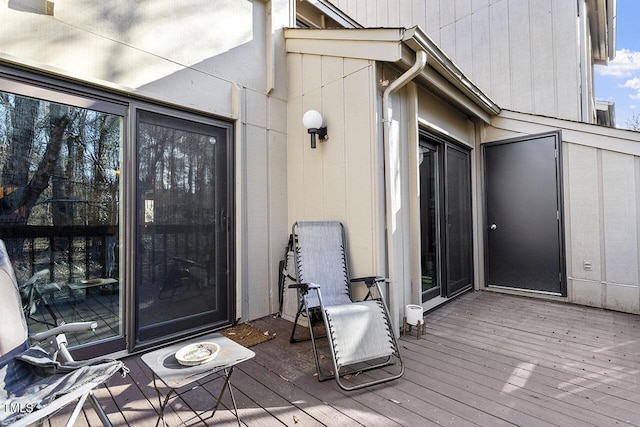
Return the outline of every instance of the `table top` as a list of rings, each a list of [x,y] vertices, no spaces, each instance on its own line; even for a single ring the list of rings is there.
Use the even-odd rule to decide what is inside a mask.
[[[169,387],[173,389],[179,388],[219,371],[233,366],[254,357],[255,353],[219,333],[213,333],[178,343],[144,354],[141,358],[146,365]],[[186,366],[179,364],[175,357],[176,352],[185,346],[199,342],[212,342],[220,345],[220,350],[217,356],[211,361],[195,366]]]

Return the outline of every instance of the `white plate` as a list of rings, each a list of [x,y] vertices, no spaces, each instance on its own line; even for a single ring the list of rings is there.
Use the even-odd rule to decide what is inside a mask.
[[[218,355],[220,348],[218,344],[210,342],[201,342],[188,345],[177,351],[175,355],[176,359],[181,365],[188,366],[196,366],[211,361]]]

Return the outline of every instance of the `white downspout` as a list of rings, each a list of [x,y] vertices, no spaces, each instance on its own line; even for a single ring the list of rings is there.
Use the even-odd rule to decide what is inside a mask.
[[[390,142],[391,132],[392,110],[390,103],[390,96],[408,83],[421,73],[427,62],[427,53],[423,50],[416,51],[416,60],[413,66],[389,85],[383,93],[382,102],[383,140],[384,159],[385,201],[387,259],[388,267],[387,275],[390,282],[389,291],[389,306],[392,322],[397,325],[400,319],[399,314],[398,295],[402,295],[398,288],[401,284],[395,281],[396,274],[394,244],[394,240],[393,236],[396,229],[396,225],[394,207],[395,196],[392,188],[393,184],[391,173],[391,155]],[[399,335],[399,328],[394,328],[396,335]]]
[[[578,46],[580,50],[579,55],[579,63],[580,83],[581,87],[580,94],[580,121],[587,123],[590,123],[589,110],[589,94],[590,88],[587,69],[588,63],[588,49],[590,49],[589,36],[587,25],[588,19],[586,5],[585,1],[578,1],[579,27],[579,38],[580,42]]]

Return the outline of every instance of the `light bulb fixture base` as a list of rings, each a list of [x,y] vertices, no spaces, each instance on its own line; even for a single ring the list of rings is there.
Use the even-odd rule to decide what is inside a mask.
[[[322,127],[320,128],[312,128],[308,129],[308,132],[311,136],[311,148],[314,149],[316,148],[316,136],[321,140],[326,140],[327,138],[327,127]]]

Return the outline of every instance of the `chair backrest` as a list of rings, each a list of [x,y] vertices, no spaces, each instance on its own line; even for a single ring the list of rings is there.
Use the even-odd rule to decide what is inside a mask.
[[[296,264],[297,282],[302,283],[314,283],[320,286],[324,306],[351,303],[346,242],[343,225],[337,221],[301,221],[294,223],[293,232],[297,239],[296,256]],[[315,292],[310,292],[307,298],[307,306],[311,308],[319,305]]]
[[[22,309],[22,305],[19,291],[14,271],[7,252],[4,242],[0,239],[0,347],[0,361],[7,358],[4,357],[27,348],[28,344],[27,340],[28,336],[27,324]]]

